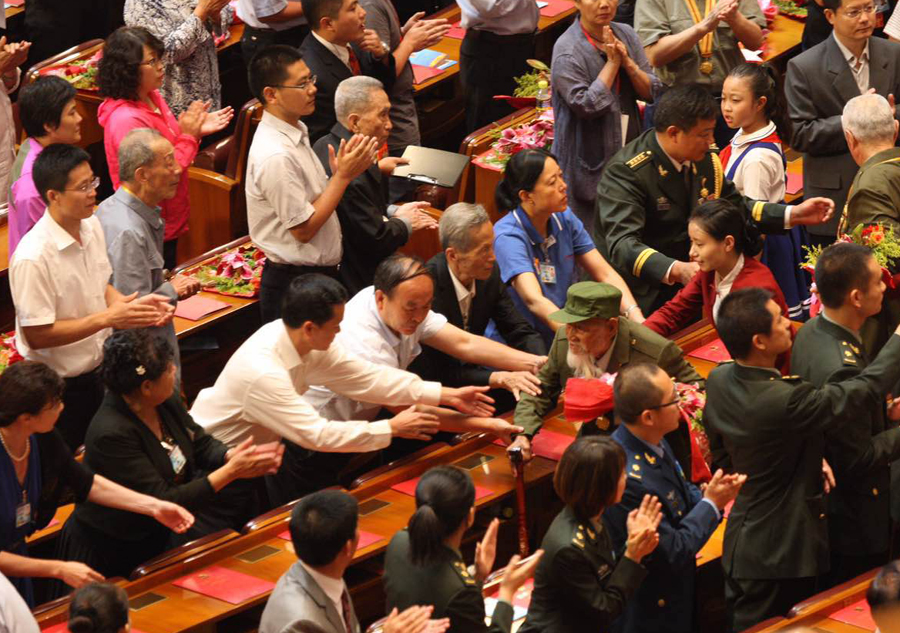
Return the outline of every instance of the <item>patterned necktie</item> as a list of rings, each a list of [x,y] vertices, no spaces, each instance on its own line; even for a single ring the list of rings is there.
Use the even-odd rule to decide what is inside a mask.
[[[345,588],[342,594],[341,599],[342,612],[346,629],[346,633],[354,633],[354,628],[352,622],[352,609],[349,594],[346,588]]]
[[[348,43],[347,48],[349,55],[349,61],[348,59],[349,66],[353,75],[361,75],[361,70],[359,61],[352,47]]]

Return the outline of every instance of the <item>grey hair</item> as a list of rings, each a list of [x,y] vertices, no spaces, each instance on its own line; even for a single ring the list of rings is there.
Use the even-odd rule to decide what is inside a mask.
[[[336,90],[334,99],[336,118],[345,125],[351,113],[359,114],[367,109],[371,103],[373,93],[377,90],[385,90],[383,85],[379,80],[366,76],[361,75],[348,78],[340,82]]]
[[[893,143],[895,114],[888,101],[885,97],[877,94],[864,94],[852,98],[845,104],[841,118],[843,129],[851,134],[858,141],[862,143],[868,143],[884,141]]]
[[[463,202],[459,202],[452,205],[443,212],[439,224],[439,236],[443,250],[452,247],[462,252],[468,252],[472,247],[472,231],[486,222],[490,222],[490,218],[482,205]]]
[[[133,180],[137,169],[152,164],[156,156],[152,146],[155,141],[163,137],[159,131],[149,128],[137,128],[128,132],[120,144],[118,151],[119,173],[119,182],[129,182]]]

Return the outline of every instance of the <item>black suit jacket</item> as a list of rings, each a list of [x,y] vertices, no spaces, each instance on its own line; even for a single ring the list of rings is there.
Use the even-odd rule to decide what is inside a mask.
[[[343,250],[340,275],[351,296],[373,283],[374,272],[379,263],[392,254],[409,240],[409,231],[405,223],[398,218],[387,219],[388,194],[386,181],[377,164],[373,164],[362,174],[353,180],[347,188],[336,210],[341,225]],[[331,176],[328,149],[329,145],[337,150],[342,139],[349,140],[352,135],[341,123],[335,123],[330,132],[315,143],[314,150],[329,176]]]
[[[340,82],[352,76],[350,69],[310,33],[304,40],[299,49],[303,59],[312,74],[317,76],[315,110],[313,114],[303,118],[303,122],[307,125],[311,142],[315,143],[318,139],[328,133],[337,121],[334,106],[336,89]],[[385,90],[389,95],[396,77],[393,55],[389,54],[382,60],[376,60],[370,53],[361,51],[356,44],[351,44],[360,64],[362,74],[376,78],[384,84]]]
[[[512,302],[500,277],[499,267],[495,264],[490,277],[484,281],[476,281],[476,289],[470,312],[468,327],[464,328],[462,316],[445,255],[442,251],[430,259],[427,264],[434,277],[435,287],[432,310],[445,316],[451,324],[477,335],[484,335],[489,321],[493,319],[507,344],[516,349],[538,355],[545,355],[547,350],[541,336],[519,313]],[[456,386],[488,384],[491,369],[463,363],[429,346],[423,346],[423,352],[411,366],[410,370],[427,379],[436,380],[448,385]]]

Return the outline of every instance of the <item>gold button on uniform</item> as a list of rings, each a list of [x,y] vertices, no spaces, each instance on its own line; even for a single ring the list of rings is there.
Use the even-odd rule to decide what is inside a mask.
[[[827,516],[823,513],[819,515],[820,520],[821,519],[825,519],[826,517]]]
[[[658,602],[658,606],[661,608],[665,607],[666,603],[664,599],[659,599]]]
[[[878,496],[879,492],[877,488],[873,488],[872,491],[873,496]]]

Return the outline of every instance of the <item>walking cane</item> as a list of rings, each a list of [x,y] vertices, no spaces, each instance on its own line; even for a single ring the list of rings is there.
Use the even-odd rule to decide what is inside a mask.
[[[525,466],[522,450],[520,447],[509,449],[508,454],[516,481],[516,493],[518,516],[518,526],[519,552],[522,558],[529,556],[529,543],[527,527],[525,484],[524,476]]]

